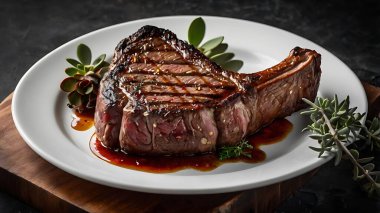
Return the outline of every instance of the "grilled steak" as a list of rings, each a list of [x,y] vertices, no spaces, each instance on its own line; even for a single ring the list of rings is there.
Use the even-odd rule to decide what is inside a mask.
[[[249,74],[241,74],[224,70],[210,60],[194,47],[180,40],[170,31],[150,26],[144,26],[134,34],[120,42],[117,47],[109,71],[102,80],[96,106],[95,119],[96,134],[105,146],[143,155],[190,155],[198,153],[211,152],[221,145],[235,145],[243,138],[257,131],[262,127],[271,123],[274,119],[287,116],[306,106],[300,98],[306,98],[314,100],[317,92],[321,72],[320,67],[320,55],[314,51],[297,47],[292,50],[287,58],[273,67],[257,73]]]

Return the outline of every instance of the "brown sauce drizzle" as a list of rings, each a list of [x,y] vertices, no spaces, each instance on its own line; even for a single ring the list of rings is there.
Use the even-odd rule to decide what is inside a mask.
[[[260,145],[266,145],[276,143],[282,141],[292,129],[293,125],[286,119],[278,119],[268,126],[264,128],[257,133],[247,138],[249,142],[254,148],[251,152],[252,158],[241,157],[241,158],[220,161],[216,154],[207,154],[195,156],[177,157],[165,157],[139,156],[129,155],[123,152],[109,149],[103,146],[101,142],[97,139],[95,135],[90,139],[90,149],[96,156],[105,161],[121,167],[147,172],[156,173],[165,173],[174,172],[185,169],[193,169],[201,171],[210,171],[227,162],[241,162],[256,163],[264,161],[267,155],[260,149]]]
[[[84,131],[90,129],[94,124],[94,112],[84,112],[80,113],[76,111],[72,114],[73,119],[71,123],[71,127],[76,130],[79,131]]]

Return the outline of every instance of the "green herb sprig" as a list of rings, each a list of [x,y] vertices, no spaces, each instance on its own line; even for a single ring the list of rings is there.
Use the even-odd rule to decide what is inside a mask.
[[[205,35],[206,29],[206,25],[204,21],[201,17],[197,17],[199,18],[194,19],[190,25],[188,31],[188,40],[190,44],[197,48],[214,62],[216,63],[226,70],[237,71],[243,66],[243,61],[239,60],[232,60],[235,54],[230,52],[226,52],[228,45],[227,43],[223,43],[224,37],[220,36],[207,41],[201,45],[203,39]]]
[[[100,81],[105,72],[108,70],[109,63],[105,61],[106,54],[103,54],[98,57],[91,63],[92,55],[90,48],[84,44],[79,44],[77,48],[77,54],[78,60],[70,58],[65,59],[67,62],[72,65],[72,66],[65,69],[65,72],[69,77],[66,78],[61,82],[60,87],[63,91],[68,93],[68,106],[79,112],[94,110],[96,102],[96,98]]]
[[[313,150],[319,152],[318,157],[322,157],[324,153],[335,153],[335,163],[336,167],[340,163],[342,159],[349,159],[353,165],[353,180],[365,179],[368,181],[362,187],[372,196],[380,196],[380,171],[375,171],[375,166],[372,162],[374,158],[372,157],[359,158],[359,151],[353,148],[349,149],[346,146],[361,139],[365,141],[372,151],[374,146],[380,149],[380,123],[378,118],[375,118],[371,121],[367,121],[365,126],[361,122],[365,114],[356,112],[357,107],[350,108],[350,100],[348,96],[344,101],[340,102],[335,94],[334,100],[318,97],[315,103],[305,99],[304,101],[312,107],[300,114],[309,115],[312,123],[306,127],[303,131],[311,131],[310,138],[317,140],[321,147],[309,147]]]
[[[252,156],[248,150],[255,148],[250,144],[249,144],[247,140],[243,139],[238,145],[234,146],[224,146],[218,149],[219,153],[218,151],[219,158],[220,160],[224,160],[232,158],[236,158],[242,156],[249,157],[247,158],[252,158]]]

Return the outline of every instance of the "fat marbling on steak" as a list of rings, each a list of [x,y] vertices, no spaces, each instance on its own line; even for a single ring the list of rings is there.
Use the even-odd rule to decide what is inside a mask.
[[[189,155],[215,151],[217,147],[237,144],[245,137],[256,132],[262,127],[271,123],[274,119],[284,117],[306,106],[301,99],[306,98],[314,101],[317,92],[321,73],[320,66],[320,55],[314,51],[297,47],[292,50],[287,58],[273,67],[253,74],[242,74],[225,70],[210,60],[199,51],[191,45],[178,39],[175,34],[167,30],[150,26],[144,26],[135,33],[118,44],[109,71],[102,80],[96,106],[95,119],[96,134],[98,138],[105,146],[116,149],[121,149],[129,153],[145,155]]]

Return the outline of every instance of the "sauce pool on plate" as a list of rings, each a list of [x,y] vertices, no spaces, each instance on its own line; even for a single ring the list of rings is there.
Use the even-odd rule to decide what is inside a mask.
[[[73,121],[72,119],[71,126],[72,128],[78,131],[84,131],[90,129],[94,124],[94,112],[84,112],[80,113],[76,111],[72,114]]]
[[[107,148],[98,140],[94,134],[90,141],[90,149],[99,158],[114,165],[130,169],[154,173],[167,173],[174,172],[185,169],[193,169],[203,171],[210,171],[227,162],[239,162],[256,163],[264,161],[267,155],[260,149],[260,145],[266,145],[276,143],[282,141],[292,129],[293,125],[286,119],[277,119],[273,123],[247,138],[248,141],[254,148],[250,150],[252,158],[242,157],[221,161],[216,154],[212,153],[193,156],[183,156],[179,157],[171,156],[140,156],[130,155],[121,151],[117,151]]]

